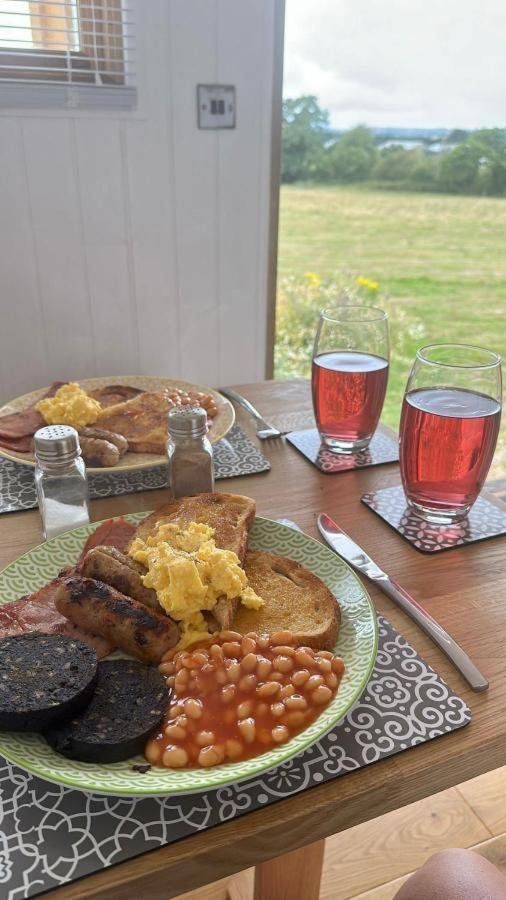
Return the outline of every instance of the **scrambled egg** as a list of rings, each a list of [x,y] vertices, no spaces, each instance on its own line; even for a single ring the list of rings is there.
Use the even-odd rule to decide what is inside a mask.
[[[79,428],[95,423],[101,410],[101,406],[99,402],[93,399],[76,383],[68,383],[59,388],[54,396],[43,399],[37,403],[36,408],[49,425],[58,424],[67,425]]]
[[[148,537],[146,541],[138,538],[133,541],[129,555],[148,569],[147,574],[143,576],[143,585],[156,591],[160,605],[176,621],[180,623],[181,635],[180,648],[208,637],[209,632],[203,612],[212,610],[221,596],[230,600],[239,597],[244,605],[257,610],[265,604],[248,584],[247,577],[236,554],[231,551],[217,548],[214,539],[214,529],[207,525],[192,522],[185,529],[173,523],[159,525],[155,534]]]

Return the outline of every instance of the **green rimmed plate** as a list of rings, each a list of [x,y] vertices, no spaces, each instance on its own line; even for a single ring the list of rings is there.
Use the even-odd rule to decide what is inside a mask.
[[[132,764],[145,762],[143,757],[112,764],[88,764],[67,759],[53,751],[40,735],[8,732],[0,734],[0,751],[8,760],[45,779],[85,791],[126,796],[168,795],[203,791],[255,776],[288,760],[315,742],[340,722],[363,692],[374,666],[378,640],[376,616],[370,598],[357,577],[347,565],[323,545],[304,534],[271,520],[257,517],[250,535],[249,548],[268,551],[290,558],[304,565],[323,580],[339,600],[342,616],[341,630],[335,650],[345,661],[346,670],[337,695],[332,702],[310,726],[285,744],[250,760],[203,769],[175,770],[153,768],[144,775],[132,770]],[[0,573],[0,604],[6,603],[36,589],[55,576],[61,568],[75,562],[87,537],[100,523],[94,523],[60,535],[21,556]],[[125,516],[130,521],[137,524],[147,513]]]

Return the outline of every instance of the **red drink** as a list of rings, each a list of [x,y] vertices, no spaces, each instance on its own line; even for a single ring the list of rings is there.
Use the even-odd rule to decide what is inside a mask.
[[[388,361],[380,356],[354,351],[335,351],[320,354],[313,359],[312,370],[312,383],[313,403],[317,427],[324,441],[336,449],[347,450],[358,450],[367,445],[376,428],[382,410],[388,379]]]
[[[416,506],[436,511],[466,513],[477,497],[483,485],[492,460],[500,425],[500,405],[498,401],[484,394],[456,387],[438,387],[412,390],[404,396],[400,428],[400,461],[402,480],[407,498]]]

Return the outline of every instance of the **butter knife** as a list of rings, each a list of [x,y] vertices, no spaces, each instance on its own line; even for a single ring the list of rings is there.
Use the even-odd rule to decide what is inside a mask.
[[[383,571],[360,546],[353,541],[327,514],[320,514],[317,521],[319,532],[330,547],[354,569],[371,580],[428,635],[453,663],[474,691],[481,692],[488,690],[489,683],[462,648],[456,642],[438,623],[409,593]]]

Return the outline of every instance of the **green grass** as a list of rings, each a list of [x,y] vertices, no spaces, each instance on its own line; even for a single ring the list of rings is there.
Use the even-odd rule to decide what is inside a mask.
[[[281,193],[279,252],[279,288],[290,275],[302,284],[305,271],[316,272],[323,280],[332,279],[338,272],[341,281],[361,275],[378,281],[382,289],[377,302],[387,305],[391,323],[391,375],[383,418],[389,424],[397,427],[404,386],[416,348],[432,341],[450,341],[478,344],[506,355],[506,199],[389,192],[339,187],[283,186]],[[280,348],[287,337],[283,332],[286,317],[279,308],[275,374],[279,377],[308,373],[309,363],[288,360]],[[503,423],[499,449],[494,464],[494,475],[506,471],[506,423]],[[314,328],[317,320],[318,300],[315,296]],[[284,295],[279,307],[290,301]]]

